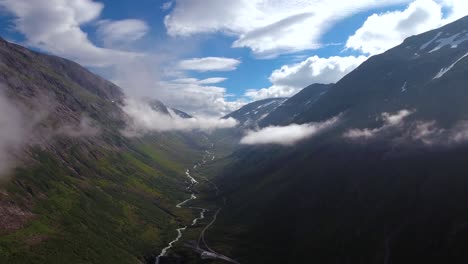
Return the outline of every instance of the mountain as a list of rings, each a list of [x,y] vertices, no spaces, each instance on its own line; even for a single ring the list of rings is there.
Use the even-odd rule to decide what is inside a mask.
[[[174,229],[192,221],[191,213],[177,210],[174,205],[187,198],[185,169],[202,158],[209,144],[201,133],[156,133],[140,138],[127,138],[120,132],[125,129],[127,117],[122,108],[124,96],[120,88],[71,61],[35,52],[15,44],[0,40],[0,238],[0,263],[142,263],[150,260],[177,235]]]
[[[168,115],[170,115],[168,107],[162,102],[158,100],[152,99],[153,100],[149,100],[149,102],[148,102],[150,106],[154,111]]]
[[[295,118],[299,115],[305,112],[308,112],[310,107],[319,100],[319,98],[327,92],[334,84],[312,84],[302,90],[297,94],[290,98],[285,101],[277,107],[261,120],[259,122],[260,126],[277,125],[286,125],[292,123]]]
[[[182,111],[174,108],[170,108],[174,114],[179,116],[179,117],[188,119],[194,117],[190,115],[185,112]]]
[[[293,146],[250,146],[239,149],[232,155],[214,164],[206,171],[220,186],[229,201],[212,232],[218,235],[209,242],[217,248],[229,247],[237,260],[245,263],[466,263],[468,255],[464,249],[467,242],[468,196],[466,189],[468,181],[466,129],[468,92],[468,16],[438,29],[408,38],[400,45],[382,54],[371,57],[358,68],[333,85],[303,112],[283,116],[272,122],[276,124],[322,122],[338,115],[340,121],[331,129]]]
[[[174,115],[176,115],[182,118],[192,118],[192,116],[180,110],[166,106],[164,103],[159,100],[153,99],[149,99],[151,100],[147,100],[149,105],[154,111],[171,116]]]
[[[222,118],[228,119],[226,118],[233,118],[239,121],[241,127],[255,127],[261,120],[265,118],[272,112],[279,107],[282,103],[286,101],[287,98],[271,98],[257,101],[250,103],[231,113]]]
[[[380,55],[374,56],[351,73],[346,76],[335,85],[306,111],[295,117],[292,122],[302,123],[323,120],[344,112],[362,119],[363,125],[384,112],[393,112],[403,109],[414,109],[418,111],[411,118],[425,119],[429,118],[437,121],[446,126],[450,126],[462,119],[468,119],[465,99],[467,94],[465,73],[468,66],[468,28],[468,16],[441,28],[408,38],[400,45]]]

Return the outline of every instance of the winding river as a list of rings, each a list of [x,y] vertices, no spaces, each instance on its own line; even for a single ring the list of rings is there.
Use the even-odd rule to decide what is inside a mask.
[[[238,262],[216,252],[210,248],[207,244],[205,240],[205,233],[216,221],[219,213],[223,207],[220,207],[215,213],[211,222],[204,228],[200,234],[196,248],[196,251],[199,252],[202,258],[220,259],[233,263],[238,263]],[[192,220],[191,226],[195,226],[201,220],[205,219],[205,213],[210,211],[208,209],[199,207],[189,207],[183,206],[192,200],[196,200],[197,198],[193,189],[199,182],[195,178],[191,176],[189,168],[185,173],[190,181],[190,183],[186,189],[191,193],[189,198],[176,205],[176,208],[186,208],[200,211],[199,217]],[[177,235],[175,239],[168,243],[166,247],[162,249],[161,253],[156,257],[155,264],[159,264],[161,257],[165,257],[170,249],[182,238],[184,231],[189,227],[185,226],[184,227],[176,229]],[[215,155],[209,151],[205,151],[205,154],[201,162],[194,165],[192,169],[196,169],[205,164],[209,160],[215,160]],[[217,185],[205,177],[201,177],[206,181],[213,186],[214,190],[216,191],[216,195],[219,195],[219,189]],[[207,251],[206,251],[200,247],[201,241],[203,243]],[[223,196],[224,205],[226,204],[226,200]]]

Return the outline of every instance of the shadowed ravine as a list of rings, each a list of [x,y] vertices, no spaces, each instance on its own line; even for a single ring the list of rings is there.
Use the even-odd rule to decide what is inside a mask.
[[[205,234],[208,229],[215,224],[218,216],[223,207],[219,207],[213,216],[213,218],[210,222],[201,232],[197,241],[196,246],[192,249],[199,254],[202,259],[212,259],[221,260],[232,263],[240,263],[236,261],[212,250],[208,245],[205,239]],[[200,211],[199,217],[193,219],[191,226],[195,226],[198,221],[205,219],[205,213],[210,211],[208,209],[199,207],[184,206],[189,202],[197,199],[193,188],[200,183],[190,174],[190,170],[186,169],[186,176],[189,178],[190,182],[186,189],[191,193],[189,198],[176,205],[177,208],[186,208]],[[187,228],[187,226],[176,229],[177,233],[177,237],[168,244],[155,259],[155,264],[160,264],[161,257],[166,257],[169,251],[182,237],[184,232]],[[215,160],[215,155],[207,150],[201,162],[194,165],[193,169],[201,168],[208,160]],[[200,177],[210,184],[215,191],[217,196],[219,195],[219,189],[217,185],[205,177]],[[222,197],[224,206],[226,203],[226,198]]]

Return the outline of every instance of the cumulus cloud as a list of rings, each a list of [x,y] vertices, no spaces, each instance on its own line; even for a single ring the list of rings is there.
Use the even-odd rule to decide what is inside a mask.
[[[129,117],[127,129],[124,131],[124,135],[129,136],[137,136],[148,133],[153,132],[180,131],[190,131],[195,130],[210,131],[214,129],[235,127],[237,125],[237,121],[231,118],[227,119],[223,119],[210,117],[203,117],[183,118],[174,113],[169,108],[170,115],[156,111],[147,103],[139,100],[132,99],[128,99],[123,109],[128,116]]]
[[[179,68],[185,70],[190,70],[202,72],[213,71],[232,71],[236,69],[241,62],[240,60],[230,58],[220,57],[207,57],[203,58],[195,58],[179,61]]]
[[[321,58],[317,56],[313,56],[299,63],[290,65],[285,65],[274,71],[269,78],[271,82],[275,84],[302,88],[313,83],[324,83],[322,84],[334,83],[353,70],[368,58],[364,56],[357,56],[359,57],[352,56],[344,57],[334,56],[327,58]]]
[[[288,97],[292,96],[301,90],[298,88],[287,86],[275,85],[271,86],[267,88],[255,89],[247,89],[244,95],[255,101],[269,98],[273,98]]]
[[[104,6],[100,3],[95,2],[91,0],[78,0],[74,1],[58,0],[37,0],[33,1],[25,0],[1,0],[0,6],[8,11],[15,17],[14,21],[15,29],[20,32],[25,36],[27,45],[33,46],[54,54],[60,56],[75,60],[83,64],[90,66],[107,66],[138,57],[141,54],[98,47],[91,42],[86,33],[81,30],[80,26],[90,22],[98,18]]]
[[[332,127],[339,121],[339,117],[335,117],[326,121],[317,123],[299,124],[293,124],[286,126],[270,126],[256,131],[252,130],[247,132],[245,136],[241,139],[240,143],[247,145],[265,145],[270,144],[287,146],[291,146],[297,143],[302,140],[312,137]]]
[[[357,31],[353,35],[349,37],[346,43],[346,47],[352,49],[371,55],[381,53],[399,44],[407,37],[425,32],[442,26],[464,16],[468,15],[468,2],[461,0],[435,1],[434,0],[416,0],[409,5],[405,10],[400,10],[371,15]],[[444,17],[443,12],[446,8],[448,11],[448,16]]]
[[[384,123],[381,127],[370,129],[372,128],[356,129],[351,129],[345,132],[343,135],[344,138],[353,139],[353,140],[358,139],[366,139],[373,138],[393,128],[397,128],[401,127],[404,123],[405,118],[406,118],[415,112],[410,110],[403,109],[396,113],[381,113],[380,120]]]
[[[99,21],[98,26],[97,33],[102,42],[105,46],[110,47],[125,45],[129,44],[141,39],[147,34],[149,30],[149,26],[144,21],[136,19],[126,19],[122,20],[113,21],[109,20],[103,20]]]
[[[312,56],[299,63],[289,65],[285,65],[280,68],[273,71],[269,78],[272,86],[258,90],[250,89],[246,91],[245,96],[257,100],[274,97],[288,97],[292,96],[308,85],[315,83],[324,83],[322,84],[334,83],[338,81],[357,67],[368,58],[364,56],[353,56],[343,57],[335,56],[327,58],[323,58],[316,56]]]
[[[170,14],[165,17],[165,23],[169,36],[189,36],[194,34],[219,32],[238,37],[233,43],[233,47],[248,47],[257,55],[271,57],[283,53],[293,52],[321,47],[321,37],[334,23],[359,12],[379,7],[388,6],[409,2],[411,0],[362,0],[352,1],[330,0],[304,1],[274,0],[241,0],[235,1],[221,0],[177,0],[175,6]],[[207,5],[211,8],[203,8]]]

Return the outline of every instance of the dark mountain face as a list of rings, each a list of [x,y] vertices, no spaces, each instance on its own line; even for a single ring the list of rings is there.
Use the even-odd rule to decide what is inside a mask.
[[[231,113],[222,118],[233,118],[239,121],[241,127],[255,127],[259,122],[265,118],[276,109],[284,102],[285,102],[287,98],[272,98],[270,99],[266,99],[253,102],[244,106],[238,110]]]
[[[309,111],[309,108],[319,100],[321,96],[325,94],[334,84],[312,84],[301,91],[297,94],[283,102],[282,104],[277,107],[272,111],[266,117],[259,121],[260,126],[264,127],[270,125],[285,125],[293,123],[293,122],[297,116]]]
[[[182,118],[186,118],[187,119],[192,118],[194,117],[190,115],[185,112],[182,111],[174,108],[171,108],[171,109],[174,113],[175,114]]]
[[[408,116],[406,123],[434,120],[440,127],[449,128],[468,118],[468,75],[468,18],[464,18],[442,28],[409,38],[401,45],[382,54],[373,57],[332,86],[304,111],[290,119],[290,115],[284,115],[271,122],[278,124],[319,122],[341,114],[341,123],[335,129],[292,147],[262,146],[243,148],[230,157],[231,163],[221,171],[223,177],[218,179],[228,196],[230,203],[220,221],[225,225],[216,228],[219,244],[237,245],[232,250],[242,263],[436,263],[466,263],[468,255],[463,249],[466,245],[468,200],[466,189],[468,185],[467,146],[464,142],[448,146],[394,144],[394,141],[376,140],[347,141],[342,134],[350,128],[369,128],[363,132],[369,133],[382,126],[382,113],[395,113],[405,108],[414,114]]]
[[[149,101],[149,104],[152,109],[153,110],[160,113],[168,115],[170,115],[168,107],[165,104],[158,100],[154,100],[154,99]]]
[[[163,102],[162,102],[158,100],[152,99],[148,101],[149,104],[152,109],[153,110],[160,113],[171,116],[174,115],[186,119],[192,118],[192,116],[180,110],[166,106]],[[171,113],[172,111],[172,115]]]

